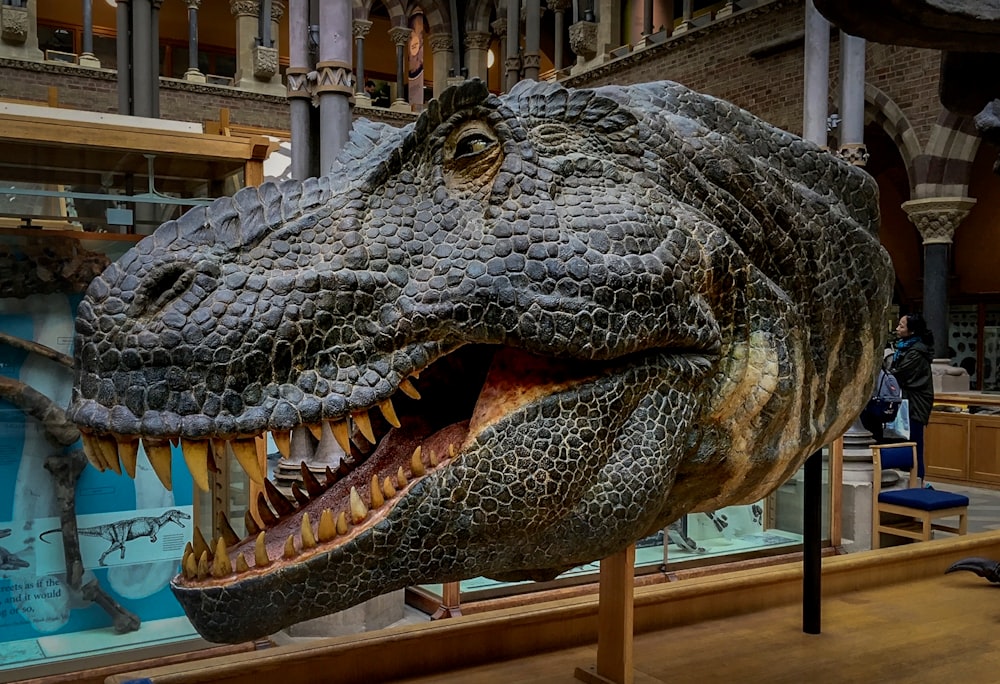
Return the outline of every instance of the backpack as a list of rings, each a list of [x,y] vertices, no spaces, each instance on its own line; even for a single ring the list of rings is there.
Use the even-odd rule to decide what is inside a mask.
[[[902,390],[896,378],[888,371],[880,370],[872,395],[863,412],[877,422],[884,423],[894,421],[903,398]]]

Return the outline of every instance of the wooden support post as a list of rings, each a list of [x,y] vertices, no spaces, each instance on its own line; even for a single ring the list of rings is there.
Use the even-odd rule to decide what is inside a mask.
[[[462,616],[461,607],[460,586],[460,582],[447,582],[442,585],[442,591],[441,604],[431,617],[431,621],[445,618]]]

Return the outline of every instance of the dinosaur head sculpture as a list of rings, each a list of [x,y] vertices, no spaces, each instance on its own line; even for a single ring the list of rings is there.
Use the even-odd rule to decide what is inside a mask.
[[[614,552],[688,512],[759,499],[785,480],[807,455],[846,429],[865,403],[882,338],[892,276],[887,255],[878,245],[876,187],[867,174],[733,106],[670,83],[578,90],[526,83],[500,98],[471,81],[444,93],[414,124],[400,130],[358,121],[333,173],[323,178],[247,189],[160,227],[93,282],[79,310],[74,416],[97,467],[130,467],[140,439],[155,467],[168,478],[169,440],[179,439],[196,481],[205,486],[217,459],[231,453],[267,491],[243,540],[222,525],[218,539],[187,552],[173,589],[198,630],[210,640],[235,641],[256,637],[400,587],[477,576],[542,579]],[[269,432],[283,452],[318,436],[320,449],[343,449],[341,467],[318,479],[307,472],[293,504],[263,479],[254,440]]]

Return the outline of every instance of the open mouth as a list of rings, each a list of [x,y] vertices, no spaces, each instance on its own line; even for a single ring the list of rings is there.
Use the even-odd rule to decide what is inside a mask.
[[[258,495],[243,520],[247,535],[241,538],[227,518],[220,514],[209,540],[197,528],[183,555],[181,575],[174,581],[185,586],[215,585],[274,571],[292,560],[297,563],[343,545],[377,524],[422,480],[460,457],[477,435],[521,407],[609,372],[608,363],[554,360],[507,347],[466,344],[402,382],[393,397],[342,419],[270,433],[286,463],[326,462],[325,473],[300,464],[300,482],[292,482],[289,495],[282,492],[261,467],[267,446],[267,434],[230,439],[178,440],[197,487],[208,491],[210,472],[218,472],[220,459],[233,457],[258,487]],[[140,436],[102,435],[84,431],[84,448],[94,466],[134,476]],[[142,436],[142,443],[153,468],[168,489],[171,484],[171,446],[179,438]]]

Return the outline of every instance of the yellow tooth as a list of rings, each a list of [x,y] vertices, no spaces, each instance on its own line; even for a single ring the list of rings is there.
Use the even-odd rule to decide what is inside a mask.
[[[262,487],[264,483],[264,477],[257,454],[257,450],[255,440],[251,439],[238,439],[230,441],[230,445],[234,455],[241,466],[245,470],[252,481]]]
[[[391,399],[387,399],[378,404],[380,411],[388,423],[397,429],[402,426],[395,412]]]
[[[239,554],[236,559],[235,567],[237,573],[243,573],[249,571],[249,567],[245,558],[242,554]]]
[[[136,468],[139,444],[138,440],[132,440],[124,439],[119,442],[118,452],[125,472],[130,478],[134,479]]]
[[[410,373],[410,377],[411,377],[415,379],[419,379],[421,370],[415,370]]]
[[[104,463],[117,474],[121,476],[122,470],[119,461],[117,443],[115,439],[110,437],[99,437],[97,440],[99,449]]]
[[[191,579],[196,579],[198,576],[198,563],[195,559],[194,553],[185,554],[184,561],[184,573],[186,578]]]
[[[316,547],[317,543],[312,531],[311,524],[308,513],[304,513],[301,522],[301,532],[302,548],[303,550]]]
[[[101,472],[108,468],[104,463],[99,444],[97,438],[91,435],[83,434],[82,437],[84,452],[87,459],[94,468]]]
[[[385,477],[382,488],[383,493],[386,499],[390,499],[396,495],[396,491],[393,485],[390,477]]]
[[[253,536],[257,535],[258,533],[262,531],[253,516],[250,510],[246,510],[244,517],[244,521],[247,532],[248,535]]]
[[[270,563],[266,547],[265,532],[261,531],[257,536],[255,544],[255,567],[260,568],[267,567]]]
[[[439,466],[439,460],[435,452],[432,450],[429,454],[429,458],[430,464],[432,468]]]
[[[345,419],[340,421],[330,421],[329,425],[332,433],[337,442],[347,455],[351,453],[350,434],[349,425]]]
[[[407,378],[405,378],[400,381],[399,388],[402,392],[412,399],[419,400],[421,397],[417,390]]]
[[[211,553],[211,550],[201,532],[199,527],[195,526],[193,534],[193,550],[196,557],[200,557],[205,552]]]
[[[355,487],[352,487],[350,493],[350,505],[351,519],[352,523],[357,524],[363,521],[367,516],[369,511],[361,499]]]
[[[199,441],[194,441],[182,438],[181,443],[182,453],[188,468],[192,475],[195,484],[203,491],[209,491],[208,457],[209,443],[203,440]]]
[[[275,444],[282,457],[286,459],[290,457],[290,431],[284,430],[276,430],[272,432],[272,437]]]
[[[290,534],[286,541],[283,551],[283,559],[291,559],[295,558],[297,554],[294,543],[294,538]]]
[[[227,517],[224,512],[220,511],[219,510],[217,518],[218,523],[217,526],[221,539],[224,539],[228,546],[234,546],[239,542],[240,538],[232,527]]]
[[[197,566],[197,575],[198,579],[203,579],[207,578],[211,570],[211,565],[208,556],[208,551],[204,551],[200,557]]]
[[[143,442],[147,457],[156,474],[163,485],[168,491],[172,489],[171,468],[171,449],[168,441],[144,439]]]
[[[336,530],[339,535],[344,535],[348,533],[349,528],[345,511],[341,512],[338,517],[336,523]]]
[[[324,509],[321,516],[318,528],[319,542],[328,542],[335,538],[337,532],[336,527],[332,513],[330,509]]]
[[[356,413],[352,413],[352,418],[359,430],[368,441],[372,444],[376,444],[376,440],[372,428],[369,415],[368,415],[367,411],[360,411]]]
[[[306,426],[310,431],[318,442],[322,439],[322,424],[311,424]]]
[[[455,445],[452,443],[453,444],[449,444],[448,450],[448,454],[451,459],[455,458],[457,452],[456,449]]]
[[[399,489],[403,489],[407,486],[408,482],[403,469],[401,465],[398,469],[396,476],[396,482]]]
[[[419,445],[413,453],[411,457],[411,462],[410,466],[411,472],[415,477],[421,477],[426,473],[421,456],[421,448]]]
[[[215,556],[212,565],[211,574],[217,578],[223,578],[233,573],[232,565],[229,559],[225,541],[220,537],[217,543]]]
[[[371,506],[373,510],[381,507],[384,503],[384,499],[379,484],[377,475],[373,475],[370,485],[370,492]]]

